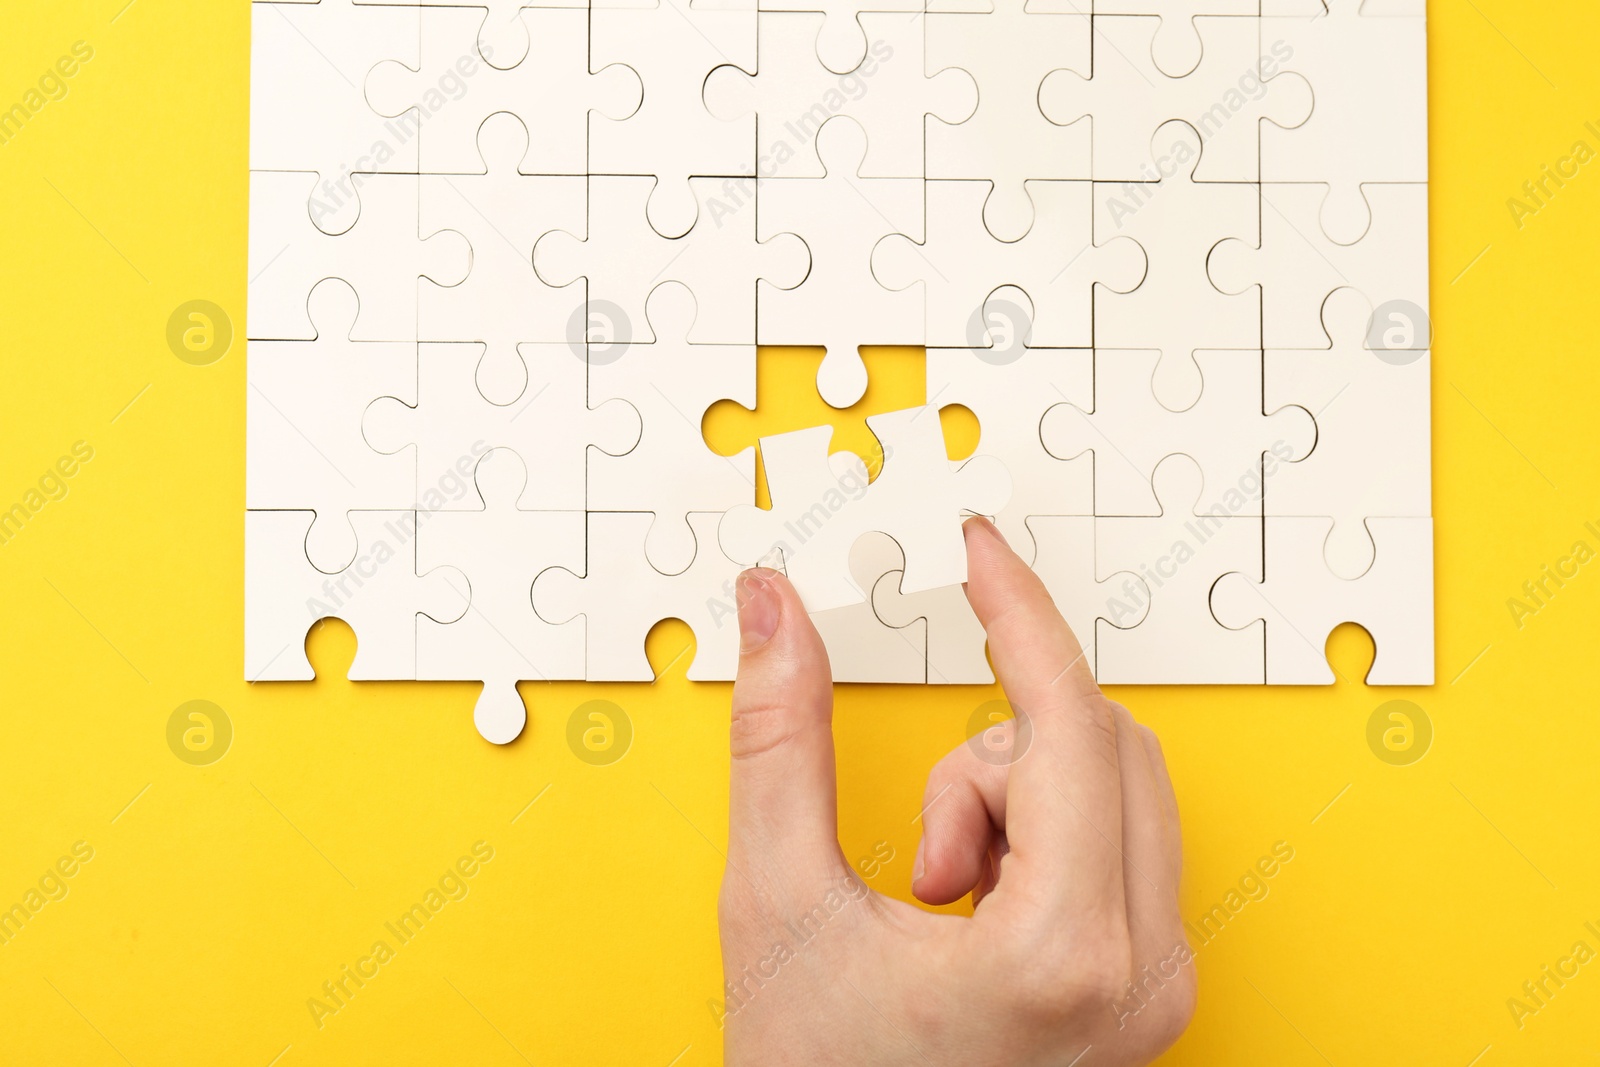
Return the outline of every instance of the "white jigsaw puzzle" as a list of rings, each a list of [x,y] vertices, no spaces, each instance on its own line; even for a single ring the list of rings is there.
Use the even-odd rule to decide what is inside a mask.
[[[694,630],[693,680],[730,680],[738,664],[737,575],[759,561],[785,569],[815,617],[840,682],[991,683],[984,633],[965,600],[964,516],[987,514],[1038,574],[1081,640],[1088,665],[1106,683],[1331,683],[1324,642],[1340,622],[1363,625],[1377,644],[1370,684],[1431,684],[1433,668],[1426,26],[1420,0],[596,0],[253,0],[244,664],[250,681],[310,679],[304,639],[320,618],[346,619],[360,642],[351,678],[481,681],[475,723],[488,741],[511,742],[529,720],[518,682],[652,679],[644,638],[668,617]],[[772,507],[757,508],[756,449],[720,455],[702,426],[719,401],[754,408],[758,343],[822,347],[817,393],[835,408],[856,404],[869,385],[861,345],[927,346],[925,406],[868,417],[885,455],[877,475],[818,426],[760,441]],[[974,457],[951,461],[939,410],[957,404],[978,419]]]

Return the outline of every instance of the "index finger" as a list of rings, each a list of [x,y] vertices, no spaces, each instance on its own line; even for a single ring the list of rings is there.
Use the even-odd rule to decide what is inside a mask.
[[[1019,718],[1025,715],[1031,727],[1029,746],[1009,769],[1006,833],[1011,850],[997,896],[1021,890],[1021,899],[1042,903],[1051,912],[1095,928],[1127,929],[1123,873],[1121,788],[1114,707],[1102,695],[1078,642],[1041,581],[1009,547],[989,521],[975,517],[965,527],[969,576],[965,592],[986,631],[995,672]]]

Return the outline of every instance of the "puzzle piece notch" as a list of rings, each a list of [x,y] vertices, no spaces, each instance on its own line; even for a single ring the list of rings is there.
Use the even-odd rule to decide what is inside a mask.
[[[755,240],[755,210],[737,210],[728,215],[703,214],[683,238],[664,238],[647,222],[646,207],[655,180],[640,176],[590,175],[587,237],[559,230],[543,236],[534,249],[534,270],[546,284],[561,287],[586,279],[588,316],[607,322],[608,332],[590,342],[654,341],[644,308],[650,291],[666,281],[680,281],[695,295],[698,310],[691,342],[709,344],[753,344],[756,340],[755,302],[750,298],[760,278],[784,290],[799,285],[806,276],[810,258],[801,238],[785,233],[763,243]],[[716,198],[722,179],[692,178],[689,184],[707,204]]]
[[[1220,292],[1211,282],[1207,265],[1211,251],[1223,239],[1234,238],[1253,243],[1259,241],[1260,192],[1257,184],[1196,181],[1194,177],[1205,155],[1199,132],[1183,120],[1162,123],[1152,139],[1152,157],[1164,161],[1159,182],[1095,184],[1095,239],[1106,240],[1115,234],[1137,241],[1146,254],[1147,271],[1139,285],[1127,294],[1098,286],[1095,291],[1094,345],[1099,349],[1158,349],[1162,354],[1151,385],[1163,407],[1182,411],[1200,398],[1202,378],[1193,354],[1200,349],[1261,349],[1259,294],[1236,297]]]
[[[1355,288],[1375,307],[1404,300],[1425,321],[1429,309],[1427,186],[1420,184],[1371,184],[1360,187],[1368,214],[1352,223],[1348,218],[1337,227],[1346,244],[1329,237],[1324,223],[1329,187],[1323,183],[1262,184],[1263,221],[1259,248],[1232,239],[1219,242],[1208,261],[1208,274],[1219,292],[1243,295],[1260,286],[1264,345],[1268,348],[1328,348],[1331,342],[1321,320],[1321,308],[1335,288]]]
[[[885,462],[878,479],[869,485],[859,457],[850,456],[843,475],[828,453],[833,428],[822,426],[761,439],[773,506],[770,510],[744,504],[727,512],[719,532],[724,551],[732,560],[747,564],[778,559],[811,612],[863,602],[867,594],[849,577],[848,555],[858,537],[872,530],[889,534],[904,551],[906,562],[902,589],[910,594],[966,581],[966,555],[960,520],[963,511],[991,514],[1003,507],[1010,493],[1010,478],[1000,460],[979,456],[957,465],[948,460],[936,408],[922,407],[872,416],[866,421],[884,449]]]
[[[249,342],[247,412],[247,508],[255,510],[311,510],[315,516],[303,549],[312,565],[330,575],[344,570],[355,559],[358,543],[349,512],[405,509],[414,505],[415,469],[407,457],[384,456],[369,447],[359,429],[362,412],[374,396],[389,393],[407,396],[415,389],[416,350],[411,342],[356,342],[349,339],[360,309],[354,289],[340,279],[326,279],[310,292],[308,308],[317,336],[311,341],[261,341]]]
[[[1175,412],[1159,404],[1151,386],[1161,354],[1148,351],[1096,351],[1095,356],[1095,408],[1089,412],[1067,402],[1048,409],[1039,426],[1045,450],[1058,458],[1069,459],[1093,452],[1096,516],[1145,516],[1162,514],[1153,489],[1153,473],[1164,458],[1175,453],[1188,453],[1203,472],[1206,511],[1215,503],[1234,515],[1262,515],[1264,455],[1271,453],[1278,462],[1291,462],[1308,456],[1316,441],[1316,424],[1309,411],[1290,405],[1263,415],[1261,354],[1253,351],[1213,351],[1196,353],[1204,384],[1199,398],[1190,408]]]
[[[1270,479],[1265,505],[1269,516],[1331,516],[1335,522],[1326,553],[1330,569],[1339,577],[1356,578],[1372,565],[1375,549],[1364,521],[1372,516],[1425,518],[1431,511],[1430,354],[1421,348],[1375,351],[1373,310],[1365,298],[1353,289],[1338,289],[1323,306],[1323,320],[1334,346],[1327,350],[1272,350],[1265,353],[1265,401],[1268,408],[1293,404],[1317,412],[1318,433],[1314,448],[1302,461],[1279,467]]]
[[[871,587],[871,608],[880,623],[904,633],[920,626],[926,650],[924,675],[916,680],[932,684],[990,684],[995,680],[987,655],[987,634],[974,613],[961,586],[949,586],[908,595],[902,590],[904,555],[890,538],[899,567],[883,574]]]
[[[637,107],[621,118],[591,117],[588,130],[591,173],[645,175],[657,178],[645,210],[650,225],[662,237],[682,237],[697,223],[701,202],[690,176],[740,174],[748,163],[755,130],[754,120],[726,121],[713,116],[703,103],[703,89],[713,69],[725,63],[752,70],[756,62],[757,16],[754,4],[699,6],[687,0],[660,0],[651,7],[595,7],[590,13],[589,54],[594,65],[623,64],[647,87]]]
[[[693,513],[719,511],[753,500],[755,491],[755,450],[751,446],[732,456],[721,456],[707,446],[701,429],[705,413],[714,403],[727,398],[752,411],[756,404],[756,349],[754,345],[697,345],[687,342],[696,317],[696,299],[682,283],[668,282],[651,291],[646,310],[656,341],[608,348],[601,359],[591,349],[589,390],[592,401],[624,400],[640,413],[641,435],[636,445],[619,456],[592,449],[589,456],[588,507],[596,511],[648,510],[656,516],[644,545],[652,567],[665,574],[679,574],[693,562],[697,541],[688,521]]]
[[[1185,78],[1195,71],[1203,58],[1203,43],[1196,24],[1196,16],[1257,16],[1261,0],[1094,0],[1095,15],[1158,15],[1161,23],[1152,40],[1151,57],[1158,70],[1169,78]]]
[[[483,61],[500,70],[510,70],[521,64],[530,54],[531,41],[528,27],[522,18],[522,9],[532,7],[584,7],[574,0],[357,0],[361,3],[418,6],[476,8],[484,13],[477,39],[477,51]]]
[[[860,175],[867,151],[866,131],[852,118],[836,116],[825,121],[817,136],[818,151],[827,168],[822,178],[772,178],[763,183],[757,208],[757,237],[765,242],[785,233],[797,234],[809,250],[810,270],[801,284],[785,290],[764,281],[757,283],[758,339],[763,344],[800,345],[821,343],[827,351],[817,374],[818,393],[832,407],[847,408],[860,400],[867,387],[867,372],[859,350],[862,345],[920,343],[925,313],[922,288],[914,286],[903,292],[891,292],[878,285],[871,269],[871,251],[876,242],[889,233],[909,231],[920,235],[924,208],[922,180],[911,178],[873,178]]]
[[[1151,481],[1162,511],[1158,516],[1100,518],[1095,520],[1096,566],[1102,572],[1115,568],[1146,578],[1147,611],[1137,626],[1126,630],[1109,621],[1097,631],[1097,676],[1106,684],[1261,684],[1265,679],[1264,632],[1259,626],[1235,630],[1220,626],[1211,612],[1210,593],[1219,576],[1256,565],[1261,558],[1261,519],[1236,514],[1218,502],[1200,506],[1204,483],[1199,467],[1187,455],[1175,454],[1160,461]]]
[[[523,460],[531,477],[518,505],[525,510],[583,511],[586,503],[587,448],[592,446],[613,455],[623,455],[637,444],[641,428],[638,411],[624,400],[610,400],[592,409],[586,404],[587,372],[583,346],[524,344],[517,349],[527,368],[528,385],[523,397],[508,406],[491,403],[479,391],[474,381],[485,347],[477,343],[426,343],[419,346],[417,404],[411,406],[394,397],[377,397],[363,415],[362,431],[373,448],[388,455],[413,446],[417,451],[417,491],[419,504],[429,510],[470,510],[471,505],[438,494],[447,481],[457,482],[462,461],[496,447],[509,448]]]
[[[1119,628],[1142,625],[1149,610],[1150,590],[1143,578],[1130,572],[1117,572],[1104,579],[1097,578],[1096,520],[1091,516],[1033,516],[1026,520],[1031,539],[1038,545],[1033,567],[1080,644],[1084,658],[1092,674],[1097,672],[1098,621],[1111,613],[1110,625]]]
[[[248,337],[252,340],[313,340],[316,334],[307,311],[311,292],[325,278],[342,278],[356,291],[361,307],[350,337],[365,341],[414,341],[417,336],[418,279],[425,277],[444,286],[459,284],[468,274],[472,249],[463,234],[445,230],[422,239],[419,230],[419,178],[415,175],[370,175],[362,182],[360,216],[347,232],[331,237],[316,226],[307,208],[308,192],[317,182],[313,173],[257,172],[251,174],[249,265]]]
[[[522,175],[517,169],[529,146],[528,128],[515,115],[501,113],[489,117],[478,132],[478,145],[487,170],[482,174],[422,176],[420,192],[421,232],[444,230],[465,234],[472,247],[472,268],[459,284],[444,287],[424,278],[418,293],[418,328],[421,341],[482,341],[488,347],[475,375],[479,391],[494,404],[511,404],[524,393],[528,380],[526,367],[517,350],[518,343],[570,341],[575,323],[584,315],[581,290],[548,287],[533,270],[533,249],[539,238],[551,230],[582,227],[586,220],[586,182],[581,176]]]
[[[821,65],[835,74],[844,75],[859,71],[866,60],[871,42],[861,20],[863,15],[885,12],[904,12],[919,13],[924,10],[923,0],[759,0],[758,6],[761,12],[800,12],[809,15],[822,14],[820,24],[814,36],[814,52]]]
[[[678,575],[663,575],[646,560],[645,545],[655,516],[647,512],[592,512],[588,513],[587,562],[582,576],[567,568],[550,568],[534,579],[533,606],[541,618],[558,625],[583,616],[587,633],[586,678],[595,681],[651,681],[655,678],[643,646],[650,629],[663,619],[678,618],[695,632],[697,651],[687,677],[699,681],[732,681],[737,668],[739,637],[735,580],[740,569],[716,549],[719,514],[703,513],[688,517],[699,547],[690,566]]]
[[[422,57],[416,68],[394,60],[378,64],[366,75],[367,98],[376,112],[411,130],[417,141],[419,166],[423,173],[471,173],[482,165],[477,144],[478,130],[491,115],[506,111],[520,118],[531,133],[531,149],[519,168],[524,174],[583,175],[589,172],[589,120],[592,112],[621,120],[640,109],[644,89],[635,70],[615,63],[594,72],[589,71],[590,13],[586,7],[522,7],[517,14],[530,44],[524,59],[505,70],[485,62],[478,42],[485,23],[484,8],[425,6],[421,7]]]
[[[991,11],[980,13],[930,11],[925,17],[928,70],[962,70],[974,79],[978,94],[976,108],[958,123],[930,119],[926,124],[926,176],[935,179],[988,179],[995,185],[984,206],[983,221],[996,240],[1011,242],[1024,237],[1034,221],[1034,208],[1024,184],[1039,179],[1087,180],[1093,177],[1091,122],[1057,125],[1042,114],[1038,105],[1040,85],[1051,72],[1064,68],[1083,76],[1090,71],[1092,34],[1090,14],[1034,11],[1026,0],[996,0]]]
[[[1369,685],[1433,685],[1433,520],[1425,517],[1367,519],[1376,549],[1371,569],[1354,580],[1337,577],[1326,565],[1325,547],[1333,522],[1323,517],[1270,517],[1265,519],[1264,575],[1258,579],[1248,572],[1233,572],[1219,579],[1210,598],[1214,617],[1224,626],[1236,628],[1264,619],[1266,638],[1266,682],[1271,685],[1333,684],[1335,677],[1325,657],[1326,640],[1337,625],[1350,621],[1365,628],[1377,646],[1374,661],[1365,681]]]
[[[927,621],[916,617],[900,623],[889,623],[876,610],[877,590],[886,583],[897,587],[903,556],[893,539],[882,533],[869,533],[858,539],[851,549],[849,563],[851,578],[858,587],[872,592],[870,601],[813,613],[811,618],[826,646],[833,680],[837,683],[882,683],[923,684],[929,677]]]
[[[1098,284],[1126,293],[1137,286],[1146,269],[1144,250],[1131,238],[1117,237],[1103,245],[1093,244],[1092,183],[1076,181],[1031,181],[1024,184],[1035,211],[1027,234],[1015,242],[996,241],[982,220],[991,182],[966,180],[930,180],[926,183],[927,213],[926,239],[920,243],[903,234],[888,235],[874,247],[871,264],[874,275],[884,287],[898,291],[920,280],[927,286],[927,345],[952,348],[968,343],[969,325],[998,287],[1012,284],[1027,294],[1034,309],[1033,340],[1040,347],[1084,348],[1093,345],[1093,292]]]
[[[832,116],[854,118],[867,133],[868,151],[859,168],[862,176],[923,179],[926,171],[924,121],[930,115],[949,124],[969,118],[978,104],[978,89],[970,74],[953,68],[926,74],[923,15],[919,3],[909,12],[864,12],[858,17],[861,31],[871,43],[860,65],[841,75],[819,61],[815,42],[827,16],[815,11],[762,12],[758,22],[758,62],[756,75],[731,63],[714,69],[704,84],[703,101],[710,114],[727,122],[756,116],[756,153],[736,172],[761,179],[822,176],[825,170],[815,142],[819,131]],[[817,0],[794,0],[798,4],[814,4]]]
[[[1087,79],[1068,69],[1051,72],[1040,85],[1039,110],[1051,122],[1068,127],[1089,116],[1092,120],[1095,181],[1142,181],[1150,179],[1154,162],[1148,153],[1150,133],[1170,118],[1188,121],[1206,139],[1207,154],[1195,177],[1201,181],[1257,182],[1262,179],[1260,126],[1264,120],[1285,128],[1303,124],[1314,108],[1312,85],[1303,76],[1287,71],[1269,74],[1283,60],[1274,54],[1262,55],[1258,18],[1198,16],[1191,21],[1201,41],[1201,61],[1183,77],[1169,77],[1156,64],[1157,38],[1167,21],[1156,15],[1100,15],[1093,16],[1096,39],[1094,71]]]
[[[464,567],[471,591],[469,609],[458,619],[443,625],[425,617],[417,620],[418,678],[431,681],[479,677],[484,686],[475,707],[474,720],[480,734],[493,744],[507,744],[522,733],[528,716],[516,684],[520,680],[582,679],[585,666],[585,635],[581,621],[553,627],[533,612],[532,581],[551,566],[583,567],[586,525],[582,511],[521,511],[515,506],[529,478],[523,460],[508,449],[492,449],[482,456],[473,474],[481,511],[440,511],[425,516],[418,537],[418,562],[423,569],[452,562]]]
[[[314,514],[303,511],[247,511],[245,519],[245,672],[248,682],[310,680],[316,676],[305,653],[305,640],[312,624],[326,618],[341,618],[356,632],[359,648],[347,674],[351,680],[413,680],[416,676],[416,619],[419,614],[446,621],[461,618],[470,601],[470,587],[461,571],[445,566],[419,574],[416,567],[417,512],[409,511],[358,511],[349,516],[358,540],[357,555],[348,567],[331,576],[313,567],[304,550]]]
[[[1342,0],[1300,12],[1284,11],[1285,0],[1266,0],[1259,30],[1263,48],[1286,54],[1294,69],[1314,86],[1337,86],[1337,91],[1322,91],[1306,121],[1261,129],[1261,180],[1265,182],[1325,182],[1331,186],[1330,203],[1337,203],[1336,213],[1353,217],[1361,214],[1360,191],[1362,184],[1427,182],[1428,177],[1426,21],[1419,0],[1386,0],[1381,4]],[[1351,78],[1352,69],[1368,73]]]
[[[1087,409],[1093,406],[1093,350],[1087,349],[1036,348],[1031,346],[1033,309],[1027,294],[1013,287],[1001,287],[987,298],[982,316],[969,324],[972,348],[929,348],[926,352],[926,395],[931,405],[964,405],[977,417],[981,431],[976,452],[1001,459],[1012,477],[1013,494],[994,520],[1009,543],[1030,566],[1035,561],[1035,547],[1028,519],[1035,515],[1092,515],[1094,506],[1092,457],[1063,460],[1046,451],[1039,430],[1046,410],[1065,401]]]
[[[348,231],[360,214],[359,175],[371,172],[417,173],[418,161],[414,132],[400,129],[370,108],[361,86],[370,68],[383,61],[415,62],[420,24],[416,9],[359,4],[346,0],[321,0],[317,4],[263,2],[252,3],[250,139],[251,170],[315,172],[308,199],[302,203],[319,229],[331,236]]]

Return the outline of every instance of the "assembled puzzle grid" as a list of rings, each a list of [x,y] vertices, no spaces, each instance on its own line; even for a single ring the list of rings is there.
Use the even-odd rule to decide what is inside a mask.
[[[481,679],[477,728],[502,744],[525,726],[518,680],[650,680],[644,637],[660,619],[684,619],[697,637],[691,679],[730,679],[737,657],[734,580],[741,567],[763,561],[786,569],[814,614],[841,682],[991,682],[982,632],[964,602],[963,514],[988,513],[1049,586],[1103,683],[1331,683],[1322,648],[1333,626],[1352,620],[1375,637],[1372,684],[1433,682],[1425,25],[1420,0],[816,0],[651,0],[531,5],[512,0],[254,2],[253,8],[245,652],[249,680],[310,679],[303,640],[317,618],[345,618],[360,641],[352,679]],[[887,458],[876,479],[821,426],[761,442],[773,508],[756,509],[754,452],[720,456],[701,437],[703,414],[723,398],[754,406],[757,344],[825,346],[816,388],[831,406],[851,406],[867,387],[861,344],[925,345],[928,406],[869,418]],[[948,461],[937,408],[964,404],[982,428],[975,459]]]

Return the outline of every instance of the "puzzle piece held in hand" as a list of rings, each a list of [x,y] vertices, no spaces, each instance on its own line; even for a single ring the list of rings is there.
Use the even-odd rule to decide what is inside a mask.
[[[876,530],[892,536],[907,559],[901,589],[911,594],[966,581],[966,551],[960,523],[964,513],[992,514],[1004,506],[1010,493],[1010,478],[1000,460],[979,456],[960,464],[949,461],[936,408],[922,407],[868,417],[867,423],[883,447],[885,459],[879,478],[868,485],[865,466],[856,457],[842,475],[827,453],[833,428],[822,426],[762,439],[761,446],[773,503],[771,510],[744,504],[727,512],[721,527],[721,544],[731,558],[746,565],[763,562],[782,567],[793,582],[810,612],[864,602],[870,592],[857,586],[848,569],[850,549],[862,534]]]

